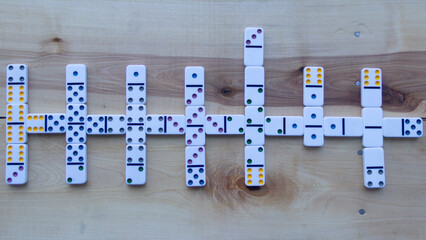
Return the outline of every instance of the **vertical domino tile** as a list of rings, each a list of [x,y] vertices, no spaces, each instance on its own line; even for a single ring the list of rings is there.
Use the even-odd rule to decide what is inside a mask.
[[[244,65],[247,66],[262,66],[263,64],[264,52],[264,32],[262,28],[256,28],[250,27],[245,29],[244,36]]]
[[[263,146],[245,146],[245,182],[246,186],[251,187],[255,187],[264,186],[265,182],[265,155]]]
[[[68,144],[66,147],[66,182],[69,184],[82,184],[86,183],[87,179],[87,149],[85,144]]]
[[[5,165],[6,174],[5,178],[7,184],[16,185],[20,184],[24,184],[27,182],[28,174],[28,149],[27,144],[8,144],[6,147],[6,161]]]
[[[245,105],[248,106],[260,106],[264,105],[264,81],[265,77],[264,68],[260,66],[255,66],[251,67],[246,67],[245,70],[245,80],[244,87],[245,85],[244,93],[244,97]]]
[[[126,146],[126,183],[129,185],[144,185],[146,182],[146,146],[144,145],[131,144]]]
[[[204,105],[205,98],[204,89],[204,68],[202,67],[192,67],[190,66],[185,68],[185,102],[186,106],[200,106]]]
[[[186,185],[189,187],[200,187],[206,185],[205,162],[205,148],[202,146],[187,146],[185,150],[186,168]]]
[[[87,101],[87,70],[85,64],[70,64],[66,66],[66,100],[68,104],[85,104]]]
[[[382,74],[380,68],[365,68],[361,70],[361,106],[365,108],[368,107],[377,107],[375,108],[381,107],[382,103]]]
[[[364,184],[365,188],[381,188],[385,187],[385,174],[384,157],[384,153],[383,148],[364,148],[363,152]]]
[[[128,65],[126,69],[126,100],[127,104],[145,104],[146,102],[146,67],[143,65]]]
[[[26,65],[22,64],[11,64],[7,66],[6,87],[7,87],[6,92],[6,102],[9,104],[26,104],[28,101],[28,69]]]
[[[306,107],[319,107],[323,106],[324,102],[324,69],[321,67],[313,67],[309,66],[304,68],[303,73],[303,102]]]
[[[264,124],[264,108],[261,106],[247,106],[245,109],[245,121],[246,125],[245,132],[245,141],[246,145],[264,145],[265,141]]]

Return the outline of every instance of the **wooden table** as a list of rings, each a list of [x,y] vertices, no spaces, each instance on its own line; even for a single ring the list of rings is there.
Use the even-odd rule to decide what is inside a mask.
[[[360,89],[355,85],[362,67],[380,67],[384,73],[383,105],[384,116],[426,116],[426,1],[267,1],[145,1],[27,1],[2,1],[0,9],[0,95],[5,100],[5,66],[10,63],[26,63],[29,68],[29,113],[65,112],[65,65],[71,63],[85,63],[88,69],[88,114],[112,113],[125,114],[125,69],[127,64],[143,64],[147,66],[147,114],[167,113],[184,115],[184,67],[190,65],[204,65],[206,73],[206,108],[208,114],[243,113],[243,29],[249,26],[262,26],[265,32],[266,115],[302,115],[302,68],[307,65],[319,65],[325,68],[325,116],[360,116]],[[361,138],[326,138],[323,148],[304,148],[301,137],[289,138],[267,137],[265,146],[267,160],[266,187],[251,191],[244,186],[244,136],[207,136],[207,187],[194,189],[185,187],[184,136],[149,136],[147,140],[147,184],[142,187],[128,187],[125,182],[125,136],[88,136],[88,183],[82,186],[70,186],[65,183],[65,135],[30,135],[29,140],[29,181],[25,186],[9,186],[4,183],[4,175],[0,175],[0,239],[282,239],[424,239],[426,235],[426,137],[419,139],[386,139],[384,143],[387,187],[379,190],[368,190],[363,187],[361,145]],[[0,135],[4,135],[5,120],[3,116]],[[0,101],[0,109],[5,109],[5,101]],[[5,142],[1,141],[0,148],[4,150]],[[5,169],[2,157],[0,169]]]

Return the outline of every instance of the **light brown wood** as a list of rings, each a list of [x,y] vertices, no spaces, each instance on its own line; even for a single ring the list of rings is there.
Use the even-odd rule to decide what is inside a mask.
[[[31,113],[52,112],[65,112],[65,65],[71,63],[85,63],[88,68],[88,106],[90,114],[107,113],[123,114],[125,110],[125,67],[129,64],[145,64],[148,72],[147,105],[148,113],[184,114],[184,66],[203,65],[206,71],[206,108],[208,113],[243,113],[243,29],[249,26],[261,26],[265,29],[266,115],[302,115],[302,66],[319,65],[325,68],[325,115],[360,116],[360,89],[355,85],[361,68],[367,66],[382,68],[384,81],[383,106],[385,116],[426,116],[426,18],[424,1],[224,1],[139,1],[2,1],[0,11],[0,98],[5,99],[5,66],[10,63],[26,63],[29,68],[29,108]],[[65,183],[65,135],[30,136],[29,140],[29,180],[26,186],[7,186],[0,175],[0,239],[310,239],[426,239],[426,139],[384,139],[387,186],[380,190],[368,190],[363,187],[362,172],[362,157],[356,153],[362,148],[360,138],[346,139],[326,138],[324,147],[316,149],[303,147],[302,138],[267,138],[265,146],[267,160],[266,187],[250,190],[244,186],[243,136],[225,137],[207,136],[207,187],[200,189],[190,189],[185,186],[184,163],[184,136],[149,136],[147,142],[147,185],[142,187],[130,187],[125,184],[125,141],[123,136],[106,137],[88,136],[88,183],[82,186],[70,186]],[[4,119],[0,119],[0,135],[4,135]],[[5,101],[0,101],[0,108],[5,110]],[[1,141],[0,148],[4,150],[5,142]],[[0,169],[5,169],[2,159]]]

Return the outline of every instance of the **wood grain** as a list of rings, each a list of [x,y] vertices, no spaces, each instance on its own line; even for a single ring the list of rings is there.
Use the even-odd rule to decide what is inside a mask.
[[[424,1],[231,1],[142,1],[113,0],[98,2],[97,1],[0,1],[0,97],[5,98],[5,66],[10,63],[26,63],[29,68],[29,109],[31,113],[52,112],[65,112],[65,65],[71,63],[85,63],[88,68],[88,110],[90,114],[110,113],[125,114],[125,67],[129,64],[143,64],[147,66],[147,109],[149,114],[165,113],[184,114],[184,66],[203,65],[206,72],[206,108],[208,113],[243,113],[243,29],[248,26],[261,26],[265,29],[266,115],[302,115],[302,68],[307,65],[322,65],[325,70],[325,116],[360,116],[360,89],[355,85],[362,67],[380,67],[383,71],[383,107],[385,116],[426,116],[426,18]],[[88,183],[82,186],[70,186],[65,183],[65,140],[63,135],[30,135],[29,140],[29,183],[23,187],[0,184],[0,239],[306,239],[425,239],[426,218],[426,139],[384,139],[387,186],[380,190],[368,190],[363,187],[361,145],[361,138],[326,138],[324,147],[316,149],[303,147],[302,139],[268,137],[265,144],[267,163],[266,187],[250,189],[244,186],[243,136],[221,137],[208,135],[206,147],[207,167],[207,187],[200,189],[188,189],[184,182],[184,136],[147,136],[147,184],[142,187],[130,187],[125,184],[125,136],[88,136]],[[5,134],[4,119],[0,119],[0,135]],[[5,101],[0,101],[0,108],[5,108]],[[0,161],[0,169],[4,169],[4,161]]]

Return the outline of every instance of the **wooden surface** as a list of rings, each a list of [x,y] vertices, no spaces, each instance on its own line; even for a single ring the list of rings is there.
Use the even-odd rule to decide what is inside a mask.
[[[88,106],[90,114],[107,113],[125,114],[125,67],[129,64],[143,64],[147,66],[147,113],[184,114],[184,67],[188,65],[203,65],[206,72],[206,108],[208,113],[243,113],[243,29],[249,26],[263,26],[265,33],[266,115],[302,115],[302,66],[319,65],[325,67],[325,116],[360,116],[360,89],[355,85],[362,67],[379,67],[384,71],[383,107],[385,116],[426,116],[426,1],[244,1],[60,1],[0,1],[0,98],[5,99],[5,66],[10,63],[26,63],[29,68],[29,108],[31,113],[65,112],[65,65],[71,63],[85,63],[88,68]],[[26,186],[7,186],[0,174],[0,239],[315,239],[426,239],[426,137],[419,139],[384,139],[387,187],[380,190],[368,190],[363,187],[361,145],[361,138],[326,138],[323,148],[304,148],[301,138],[281,138],[267,137],[265,147],[267,160],[266,187],[249,191],[244,185],[244,136],[224,137],[207,136],[207,186],[198,190],[185,187],[184,136],[147,137],[147,184],[142,187],[130,187],[125,184],[125,137],[88,136],[88,183],[82,186],[70,186],[65,183],[65,135],[29,136],[29,180]],[[5,119],[1,119],[0,135],[4,135]],[[6,109],[3,99],[0,109]],[[0,169],[5,169],[2,157]],[[0,148],[4,149],[5,142],[1,141]]]

